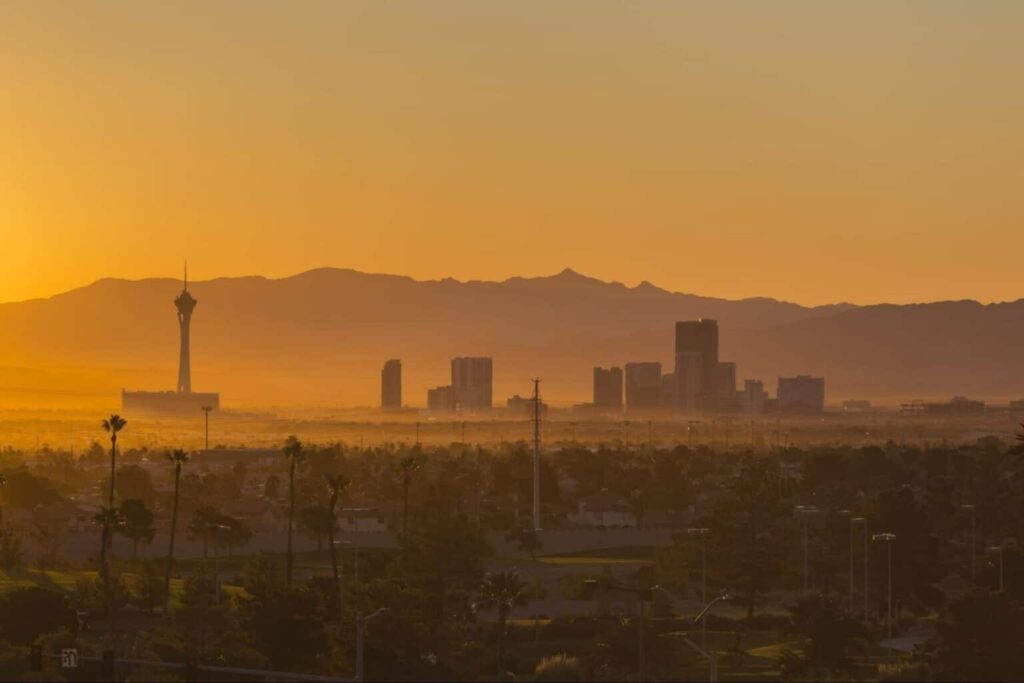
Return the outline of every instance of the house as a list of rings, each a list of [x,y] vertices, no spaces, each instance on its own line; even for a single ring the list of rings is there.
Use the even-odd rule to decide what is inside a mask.
[[[568,515],[570,522],[581,527],[602,528],[637,528],[637,518],[631,507],[627,501],[612,494],[605,489],[579,502],[577,511]]]

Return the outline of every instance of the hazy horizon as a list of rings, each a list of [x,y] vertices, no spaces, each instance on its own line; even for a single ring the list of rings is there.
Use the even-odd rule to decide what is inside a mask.
[[[1024,59],[1018,28],[1024,21],[1024,4],[1009,2],[767,3],[713,2],[664,3],[566,2],[545,5],[444,0],[415,6],[370,2],[307,2],[299,9],[264,0],[241,3],[123,3],[73,6],[45,1],[0,4],[0,84],[8,104],[0,115],[0,229],[10,258],[0,274],[0,301],[22,300],[63,291],[104,276],[174,275],[187,257],[198,274],[281,276],[329,263],[420,278],[496,279],[547,274],[573,263],[594,277],[730,298],[765,296],[807,304],[1016,299],[1020,294],[1022,135],[1024,97],[1015,83]]]

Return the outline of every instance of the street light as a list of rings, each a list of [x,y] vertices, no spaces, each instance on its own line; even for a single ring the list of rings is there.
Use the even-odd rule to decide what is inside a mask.
[[[882,533],[871,536],[874,541],[882,541],[886,542],[887,554],[888,578],[887,632],[888,634],[887,643],[887,655],[890,659],[892,655],[892,629],[893,607],[892,584],[892,544],[896,537],[894,533]]]
[[[803,522],[802,532],[803,538],[803,592],[809,591],[809,532],[808,528],[810,516],[818,513],[819,509],[815,506],[807,506],[799,505],[794,508],[796,513],[802,518]]]
[[[201,408],[204,414],[205,420],[205,449],[209,450],[210,446],[209,441],[209,421],[210,413],[213,409],[213,407],[209,405],[203,405]]]
[[[350,515],[353,519],[355,528],[354,535],[355,540],[353,544],[355,552],[354,557],[354,582],[357,588],[360,586],[359,573],[359,564],[360,548],[359,539],[361,515],[373,510],[365,507],[363,508],[343,508],[341,513]]]
[[[367,624],[373,620],[386,615],[390,612],[390,608],[381,608],[368,615],[364,616],[357,613],[356,618],[357,631],[356,638],[356,664],[355,681],[360,682],[364,681],[364,634]]]
[[[682,633],[677,633],[676,636],[681,638],[693,649],[707,660],[709,665],[709,681],[712,683],[717,683],[718,677],[717,659],[715,655],[707,650],[704,646],[699,646]],[[711,608],[717,603],[722,601],[729,600],[731,596],[724,592],[708,603],[707,603],[692,621],[693,624],[702,623],[706,622],[705,617]],[[655,586],[652,590],[660,590],[666,593],[668,592],[659,586]]]
[[[701,584],[701,604],[707,604],[707,596],[706,571],[707,567],[706,558],[706,536],[711,530],[707,528],[688,528],[686,534],[700,537],[701,549],[702,581]],[[702,647],[706,647],[706,626],[702,625],[702,639],[701,643]]]
[[[869,564],[868,522],[866,517],[854,517],[850,519],[851,531],[855,525],[861,524],[863,529],[863,538],[864,588],[863,592],[864,612],[864,619],[866,623],[869,618],[869,584],[868,580]]]
[[[970,548],[971,570],[971,575],[972,583],[976,583],[976,507],[972,504],[961,504],[959,507],[960,510],[969,511],[971,519],[971,535]]]
[[[338,618],[340,623],[341,617],[341,612],[343,601],[344,569],[344,557],[340,553],[340,549],[347,545],[351,545],[351,541],[340,540],[336,540],[332,542],[336,549],[339,549],[338,560],[338,584],[337,588],[338,594]]]
[[[1002,545],[997,546],[990,546],[986,548],[986,554],[997,554],[999,558],[999,591],[1001,594],[1004,590],[1004,565],[1003,561],[1004,549]]]
[[[606,590],[623,592],[637,596],[639,602],[638,657],[638,678],[641,683],[645,680],[645,610],[644,601],[652,598],[653,588],[633,588],[612,583],[600,582],[594,579],[585,579],[582,583],[592,586],[598,586]]]
[[[214,531],[214,563],[215,585],[215,605],[220,605],[220,600],[219,565],[218,543],[221,531],[229,530],[231,527],[220,524],[214,524],[208,527]]]

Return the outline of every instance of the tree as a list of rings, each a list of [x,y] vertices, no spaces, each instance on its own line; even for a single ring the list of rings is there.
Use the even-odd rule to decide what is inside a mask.
[[[116,491],[118,497],[124,500],[137,499],[150,505],[156,496],[150,473],[138,465],[125,465],[118,468],[117,474]]]
[[[935,657],[937,680],[965,680],[1006,681],[1019,680],[1024,667],[1024,650],[1019,646],[1024,640],[1024,611],[1004,594],[977,592],[952,604],[947,618],[938,624],[939,642]]]
[[[266,478],[264,486],[264,497],[272,499],[278,497],[280,492],[280,479],[276,474],[272,474]]]
[[[94,517],[94,521],[102,527],[102,540],[100,554],[100,569],[105,591],[108,616],[112,610],[112,594],[108,562],[108,546],[113,535],[123,524],[123,516],[117,508],[102,506]]]
[[[155,536],[156,530],[153,523],[155,514],[140,500],[136,499],[127,499],[121,506],[121,512],[124,522],[119,532],[131,540],[133,545],[132,559],[137,559],[137,546],[140,541],[146,544],[151,543]]]
[[[172,513],[168,553],[166,565],[164,589],[165,593],[165,614],[169,611],[170,591],[170,581],[174,558],[174,549],[179,503],[179,496],[181,473],[182,466],[189,461],[189,455],[183,450],[177,449],[167,454],[167,459],[174,467],[174,487]]]
[[[328,530],[329,548],[331,560],[334,591],[336,598],[336,606],[339,622],[342,615],[342,601],[339,566],[335,544],[335,534],[337,507],[339,500],[351,483],[348,477],[343,474],[326,475],[326,482],[329,495],[328,509],[330,522]]]
[[[401,540],[404,542],[407,536],[407,529],[409,502],[409,491],[412,477],[422,466],[421,459],[411,455],[404,458],[399,462],[398,469],[402,477],[403,496],[402,525]]]
[[[791,611],[795,631],[806,637],[802,657],[790,652],[783,655],[782,664],[789,677],[805,677],[810,674],[815,678],[830,679],[838,673],[849,672],[852,666],[850,657],[864,649],[866,634],[863,627],[854,619],[842,612],[837,600],[821,595],[813,595],[802,599]]]
[[[289,474],[289,494],[286,573],[286,583],[290,586],[292,582],[293,570],[293,537],[295,490],[295,473],[298,463],[304,459],[304,448],[302,443],[296,436],[292,435],[286,441],[283,452],[288,462]]]
[[[299,519],[298,523],[301,528],[316,539],[318,551],[322,549],[322,539],[332,535],[332,529],[334,525],[334,519],[329,508],[322,506],[311,506],[300,509]]]
[[[1009,452],[1013,455],[1024,456],[1024,423],[1022,423],[1019,430],[1015,435],[1016,445],[1011,448]]]
[[[495,610],[497,617],[497,656],[498,674],[500,679],[503,671],[504,645],[508,613],[515,607],[525,606],[529,601],[526,594],[527,586],[520,578],[517,571],[514,569],[486,574],[480,585],[476,605],[477,609],[486,611]]]
[[[22,646],[31,644],[41,635],[55,631],[62,627],[74,628],[77,622],[75,611],[69,605],[67,599],[62,593],[33,586],[17,588],[0,600],[0,632],[7,641]]]
[[[125,419],[114,413],[108,418],[101,422],[102,429],[110,435],[111,448],[110,453],[110,478],[109,487],[108,508],[114,509],[115,493],[117,441],[119,432],[124,429],[127,423]]]
[[[113,529],[108,522],[114,521],[119,517],[115,505],[115,491],[116,469],[117,441],[119,432],[126,426],[127,421],[115,413],[108,418],[101,421],[101,428],[110,435],[110,474],[108,504],[106,508],[102,508],[96,519],[102,523],[100,563],[102,576],[106,592],[108,596],[108,610],[110,605],[110,588],[109,569],[107,565],[107,557],[108,549],[112,537]]]

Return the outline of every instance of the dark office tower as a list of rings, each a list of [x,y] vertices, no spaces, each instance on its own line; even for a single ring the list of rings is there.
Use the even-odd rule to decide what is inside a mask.
[[[183,291],[174,301],[178,314],[180,330],[180,345],[179,372],[177,386],[177,391],[181,393],[191,393],[190,354],[190,322],[192,313],[198,302],[191,295],[188,291],[187,270],[187,265],[185,269]]]
[[[451,360],[451,385],[459,408],[463,410],[488,409],[492,408],[492,392],[493,366],[492,359],[488,357],[458,357]]]
[[[401,361],[399,359],[390,359],[384,365],[381,374],[381,403],[382,409],[387,410],[401,409],[402,403]]]
[[[779,377],[777,388],[777,400],[779,411],[786,413],[819,413],[824,411],[825,403],[825,378],[801,375],[796,377]]]
[[[618,367],[605,368],[595,367],[593,371],[593,404],[598,410],[615,411],[621,411],[623,404],[623,376],[622,369]]]
[[[635,363],[627,363],[625,367],[625,384],[626,406],[629,411],[657,409],[660,405],[661,389],[661,364],[656,362],[639,362]]]
[[[717,321],[709,319],[701,319],[694,321],[681,321],[676,323],[675,362],[675,374],[679,387],[677,391],[677,402],[680,409],[692,412],[714,409],[716,394],[716,387],[715,383],[719,358],[719,337]]]

